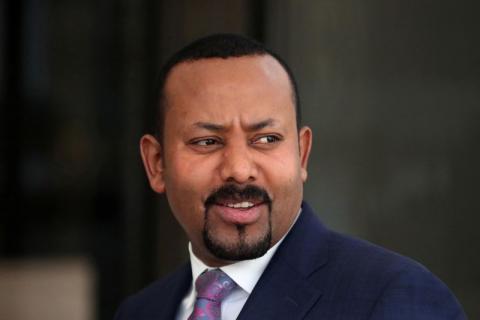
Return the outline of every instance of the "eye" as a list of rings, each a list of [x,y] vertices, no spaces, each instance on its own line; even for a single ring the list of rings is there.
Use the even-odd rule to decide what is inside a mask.
[[[254,144],[271,144],[277,142],[281,140],[281,138],[275,135],[264,135],[266,136],[261,136],[257,138],[256,138],[251,142]]]
[[[195,145],[203,147],[214,145],[219,143],[216,139],[210,138],[207,138],[198,140],[192,142],[193,145]]]
[[[202,137],[200,138],[193,139],[188,142],[188,143],[192,149],[198,151],[196,152],[204,153],[208,153],[216,150],[221,147],[222,147],[223,143],[223,142],[220,138],[214,137]]]

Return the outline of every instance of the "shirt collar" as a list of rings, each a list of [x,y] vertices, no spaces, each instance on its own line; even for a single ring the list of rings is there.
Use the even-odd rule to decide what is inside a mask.
[[[290,228],[281,239],[262,256],[258,258],[236,262],[232,264],[221,267],[219,268],[225,273],[241,288],[246,292],[250,294],[276,251],[297,220],[301,212],[301,208],[298,212],[296,217]],[[208,266],[201,261],[193,252],[191,244],[189,241],[188,248],[190,257],[193,283],[195,283],[198,276],[202,274],[206,270],[215,269]]]

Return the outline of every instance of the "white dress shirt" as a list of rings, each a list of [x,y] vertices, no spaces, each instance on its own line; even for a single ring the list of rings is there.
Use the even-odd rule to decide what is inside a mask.
[[[230,277],[238,286],[222,301],[221,310],[222,320],[234,320],[239,316],[240,312],[268,264],[281,243],[290,230],[284,236],[262,256],[258,258],[249,260],[244,260],[219,268]],[[192,271],[192,284],[187,294],[182,301],[177,312],[176,320],[187,320],[190,315],[193,311],[196,298],[195,284],[196,278],[206,270],[216,269],[204,264],[192,251],[191,242],[188,246]],[[294,225],[301,211],[300,209],[292,225]]]

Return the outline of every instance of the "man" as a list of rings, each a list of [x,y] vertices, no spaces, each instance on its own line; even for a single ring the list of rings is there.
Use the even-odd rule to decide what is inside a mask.
[[[465,319],[462,309],[447,287],[418,263],[363,241],[347,237],[326,229],[306,202],[302,204],[303,184],[307,178],[307,164],[312,142],[312,131],[307,127],[301,127],[297,87],[291,72],[281,59],[258,43],[236,35],[215,35],[198,40],[176,53],[167,63],[162,72],[159,91],[158,130],[157,136],[145,135],[141,140],[141,153],[151,188],[158,193],[165,193],[174,215],[189,237],[190,262],[171,275],[126,300],[117,313],[116,320],[191,319]]]

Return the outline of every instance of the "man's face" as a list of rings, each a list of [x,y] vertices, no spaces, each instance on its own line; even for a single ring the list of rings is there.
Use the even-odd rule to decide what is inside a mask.
[[[298,133],[296,126],[295,108],[292,99],[292,90],[287,74],[276,60],[269,55],[221,59],[205,59],[181,63],[172,69],[165,86],[166,105],[163,144],[156,143],[151,135],[142,138],[142,153],[153,190],[165,192],[174,215],[186,232],[191,242],[194,253],[207,264],[213,266],[224,265],[236,260],[251,259],[262,255],[287,232],[300,208],[306,172],[306,166],[311,143],[311,130],[303,127]]]

